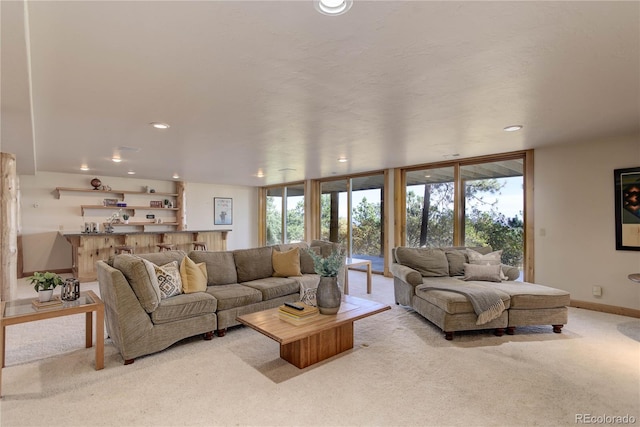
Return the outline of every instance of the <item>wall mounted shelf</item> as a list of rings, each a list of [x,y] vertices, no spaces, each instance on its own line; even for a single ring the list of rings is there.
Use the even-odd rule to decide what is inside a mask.
[[[151,207],[143,206],[130,206],[122,207],[114,206],[92,205],[81,205],[82,216],[85,216],[85,210],[91,209],[108,210],[121,210],[119,209],[125,210],[132,211],[135,217],[135,210],[148,210],[171,211],[178,211],[178,208]]]
[[[115,194],[120,196],[120,199],[124,200],[127,194],[132,195],[142,195],[155,196],[172,197],[176,197],[179,195],[177,193],[173,193],[155,192],[152,193],[140,191],[122,190],[102,190],[88,189],[76,188],[60,187],[56,187],[57,196],[58,200],[63,192],[79,192],[86,193]]]

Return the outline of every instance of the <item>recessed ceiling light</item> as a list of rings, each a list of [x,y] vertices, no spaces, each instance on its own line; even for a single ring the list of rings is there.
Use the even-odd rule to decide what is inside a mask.
[[[153,122],[152,121],[151,126],[157,129],[167,129],[171,126],[170,125],[160,122]]]
[[[348,161],[348,159],[344,157],[342,157],[338,159],[338,162],[344,163]]]
[[[424,176],[426,177],[424,178],[429,178],[432,176],[428,174]]]
[[[112,161],[117,163],[122,162],[122,159],[119,157],[114,156],[111,160],[112,160]]]
[[[90,170],[88,166],[86,165],[81,165],[80,170],[84,171],[88,171]]]
[[[314,7],[321,13],[325,15],[331,16],[335,16],[343,14],[347,12],[351,8],[353,4],[353,0],[314,0]]]
[[[131,171],[131,170],[127,172],[127,174],[132,175],[136,174],[135,173],[135,171]]]
[[[263,178],[265,175],[262,169],[259,169],[257,173],[253,176],[260,178]]]
[[[511,132],[520,130],[524,127],[521,125],[512,125],[505,127],[503,130],[507,132]]]
[[[178,179],[180,176],[176,173],[174,173],[172,177],[174,179]]]

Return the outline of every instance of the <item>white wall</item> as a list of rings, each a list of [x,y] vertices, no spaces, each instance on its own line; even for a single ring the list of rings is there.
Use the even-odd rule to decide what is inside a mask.
[[[214,229],[232,229],[227,238],[227,249],[231,250],[254,247],[258,246],[258,189],[252,187],[206,184],[196,183],[186,183],[186,190],[187,229],[194,230],[203,229],[207,230]],[[233,220],[233,225],[214,225],[213,208],[214,197],[232,198]]]
[[[536,282],[570,291],[572,299],[635,309],[640,309],[640,285],[627,279],[628,274],[640,272],[640,251],[619,251],[615,249],[614,178],[614,169],[640,166],[640,140],[635,137],[602,140],[586,143],[556,146],[535,150],[535,274]],[[603,291],[601,298],[592,295],[592,286],[601,286]]]
[[[94,175],[39,172],[37,175],[20,175],[21,226],[23,262],[23,271],[29,272],[33,271],[67,269],[71,268],[71,245],[60,235],[58,231],[78,233],[85,221],[103,222],[110,215],[108,211],[89,211],[83,219],[80,205],[101,205],[104,198],[109,198],[108,194],[102,193],[94,195],[90,193],[63,193],[58,200],[55,187],[84,188],[91,188],[89,183]],[[257,246],[257,188],[186,183],[187,225],[189,230],[206,230],[220,228],[233,230],[228,234],[227,249],[233,249]],[[118,190],[142,191],[144,186],[150,186],[159,192],[175,192],[174,183],[170,181],[165,181],[99,176],[103,184]],[[233,198],[234,208],[233,226],[213,226],[213,196]],[[150,199],[146,196],[137,203],[135,195],[127,195],[127,203],[131,205],[147,205]]]

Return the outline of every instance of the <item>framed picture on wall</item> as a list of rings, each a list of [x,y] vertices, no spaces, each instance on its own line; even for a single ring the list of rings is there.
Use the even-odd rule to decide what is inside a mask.
[[[226,198],[214,197],[214,225],[231,225],[233,222],[233,203],[231,198]]]
[[[615,194],[615,216],[616,238],[616,250],[633,250],[640,251],[640,167],[633,168],[619,169],[614,170]]]

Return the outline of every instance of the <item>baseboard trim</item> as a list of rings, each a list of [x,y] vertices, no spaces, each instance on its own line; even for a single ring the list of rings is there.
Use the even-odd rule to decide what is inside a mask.
[[[640,318],[640,310],[634,309],[591,302],[576,300],[572,299],[570,303],[570,307],[580,308],[612,314],[620,315],[637,318]]]
[[[73,273],[72,269],[68,268],[64,269],[54,269],[47,270],[45,271],[60,274]],[[31,276],[35,273],[33,272],[22,272],[21,278],[23,277],[27,277]]]

